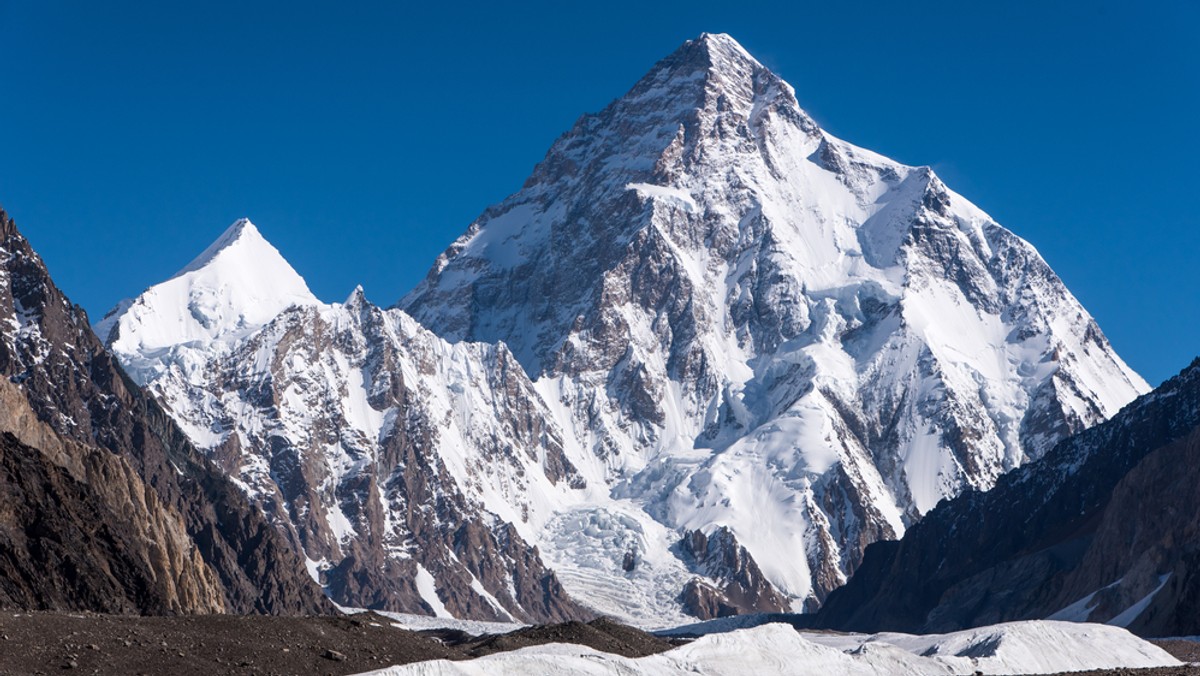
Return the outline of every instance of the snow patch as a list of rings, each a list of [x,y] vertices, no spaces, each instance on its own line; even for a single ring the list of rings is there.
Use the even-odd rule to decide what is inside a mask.
[[[1121,627],[1128,627],[1149,605],[1171,577],[1171,573],[1167,573],[1159,577],[1159,582],[1158,586],[1144,597],[1116,616],[1107,622],[1109,625]]]
[[[438,596],[434,576],[419,563],[416,564],[417,570],[414,580],[418,593],[422,599],[433,611],[437,618],[453,618]]]
[[[648,198],[660,200],[668,204],[688,212],[697,212],[698,208],[696,201],[688,191],[678,188],[641,183],[630,183],[626,185],[626,190],[633,190]]]

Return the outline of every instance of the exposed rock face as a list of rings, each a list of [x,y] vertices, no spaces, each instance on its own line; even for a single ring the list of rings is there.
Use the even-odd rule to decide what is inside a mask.
[[[777,597],[762,577],[745,578],[745,549],[738,550],[740,569],[727,571],[712,563],[713,578],[702,567],[673,558],[666,563],[645,555],[655,544],[679,538],[665,529],[628,537],[640,524],[609,508],[611,488],[601,479],[594,482],[566,457],[561,430],[519,363],[504,345],[448,344],[398,310],[380,310],[356,290],[344,304],[323,305],[310,298],[285,309],[262,327],[244,319],[242,291],[261,295],[263,288],[229,283],[248,277],[240,268],[248,260],[288,281],[295,273],[249,223],[238,222],[193,266],[121,307],[105,321],[114,352],[129,363],[190,437],[216,461],[309,560],[309,571],[336,601],[349,605],[477,618],[551,621],[591,614],[571,600],[540,552],[553,548],[555,568],[574,559],[604,560],[633,580],[660,580],[658,593],[675,603],[685,583],[698,576],[708,587],[731,589],[721,600],[728,607],[755,609],[759,594]],[[579,553],[568,542],[600,530],[621,534],[607,548]],[[162,345],[156,316],[172,327],[184,324],[185,343]],[[173,297],[189,308],[185,318],[161,299]],[[628,598],[614,594],[612,610],[619,612]],[[198,302],[216,297],[224,303]]]
[[[528,540],[545,523],[538,507],[587,486],[563,454],[561,437],[519,365],[503,346],[448,345],[399,311],[384,311],[369,303],[358,288],[344,304],[322,305],[295,272],[249,221],[241,220],[177,275],[120,307],[102,323],[115,353],[142,379],[184,429],[231,476],[308,560],[309,572],[342,605],[493,620],[556,621],[589,615],[569,599]]]
[[[585,116],[555,144],[519,192],[487,210],[439,258],[426,279],[398,305],[450,341],[504,342],[521,362],[564,431],[566,456],[593,482],[604,482],[632,517],[610,520],[624,535],[596,527],[592,537],[551,538],[586,551],[628,539],[670,544],[644,535],[661,526],[676,533],[727,527],[769,581],[798,609],[813,609],[857,567],[868,543],[900,536],[943,498],[991,487],[1003,473],[1041,455],[1061,439],[1105,419],[1148,387],[1115,354],[1098,327],[1032,247],[945,186],[928,168],[904,166],[828,135],[799,107],[792,89],[725,35],[703,35],[659,63],[624,96],[599,113]],[[600,557],[590,567],[542,544],[569,589],[583,601],[600,606],[618,586],[626,597],[652,597],[663,577],[630,578],[622,557]],[[661,549],[643,558],[663,561]]]
[[[200,390],[174,371],[150,384],[187,428],[220,429],[226,436],[213,451],[280,528],[290,533],[338,603],[399,611],[449,612],[457,616],[494,620],[551,621],[587,615],[570,600],[513,523],[520,524],[528,537],[540,525],[534,518],[540,491],[553,496],[583,486],[583,480],[563,455],[558,431],[546,426],[547,416],[527,379],[505,348],[476,345],[451,347],[400,312],[379,310],[356,291],[344,305],[293,307],[204,369],[209,376]],[[492,504],[502,505],[503,512],[487,511]]]
[[[969,492],[936,508],[900,541],[872,544],[860,569],[846,586],[832,594],[817,618],[818,626],[857,631],[937,632],[1019,619],[1044,618],[1114,623],[1150,635],[1186,635],[1200,631],[1200,607],[1195,574],[1197,518],[1197,455],[1200,451],[1200,364],[1200,360],[1153,392],[1138,399],[1111,420],[1059,444],[1043,458],[1003,477],[989,493]]]
[[[1147,455],[1116,486],[1080,566],[1071,572],[1056,599],[1065,607],[1091,595],[1092,600],[1079,609],[1079,620],[1113,622],[1145,636],[1188,636],[1200,634],[1200,427],[1185,437]]]
[[[56,464],[49,455],[6,432],[0,435],[0,530],[0,607],[12,609],[61,610],[86,610],[111,613],[223,612],[225,599],[215,573],[203,562],[177,514],[161,505],[128,464],[105,450],[70,447],[70,467]]]
[[[128,378],[92,332],[82,310],[70,304],[50,279],[45,267],[7,215],[0,211],[0,372],[5,378],[0,388],[2,430],[11,433],[4,446],[8,493],[6,553],[12,566],[12,584],[6,591],[10,603],[45,608],[154,612],[300,613],[333,610],[303,573],[302,564],[217,467],[201,457],[165,413]],[[50,576],[35,585],[28,574],[38,564],[57,566],[66,579]],[[54,504],[17,504],[24,499],[46,499]],[[93,562],[82,561],[89,554],[101,556]]]
[[[706,578],[716,581],[720,586],[714,587],[701,580],[691,580],[683,591],[684,606],[689,613],[702,619],[707,619],[750,612],[770,613],[787,611],[789,605],[786,599],[774,589],[745,549],[738,544],[734,535],[727,527],[715,529],[710,536],[699,530],[686,532],[680,544],[683,553]]]

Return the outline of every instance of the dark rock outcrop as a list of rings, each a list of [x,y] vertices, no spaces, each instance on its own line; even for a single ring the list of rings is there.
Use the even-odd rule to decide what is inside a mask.
[[[10,483],[4,502],[10,527],[24,526],[31,517],[17,501],[40,498],[62,501],[39,510],[47,539],[28,529],[25,540],[10,532],[12,569],[0,571],[14,585],[9,597],[15,605],[46,608],[152,612],[318,613],[333,610],[306,574],[299,559],[224,474],[195,449],[163,410],[129,379],[93,333],[83,310],[71,304],[54,284],[42,262],[5,212],[0,211],[0,373],[4,378],[0,393],[7,404],[0,416],[0,431],[13,433],[5,452],[15,454],[8,462],[31,471],[31,477]],[[22,567],[57,555],[29,549],[51,546],[55,539],[104,555],[91,566],[72,566],[63,549],[57,561],[75,571],[68,584],[79,593],[65,593],[68,579],[44,579],[42,589],[21,589]],[[141,525],[110,523],[118,518],[147,520]]]
[[[1200,443],[1200,359],[1171,380],[1126,407],[1111,420],[1060,443],[1041,460],[1004,475],[991,492],[971,491],[941,504],[899,540],[868,546],[863,564],[846,586],[832,593],[814,622],[819,627],[858,631],[942,632],[1012,620],[1050,617],[1119,623],[1141,633],[1179,635],[1200,632],[1200,591],[1194,565],[1200,561],[1196,546]],[[1134,605],[1150,597],[1142,611]]]
[[[679,544],[685,560],[691,564],[694,572],[716,582],[719,587],[701,579],[694,579],[688,582],[681,594],[685,611],[703,620],[746,613],[781,612],[790,609],[787,599],[774,588],[762,573],[757,564],[728,528],[720,527],[708,535],[699,530],[687,531]]]
[[[1098,598],[1087,619],[1105,622],[1152,595],[1143,612],[1127,615],[1130,630],[1146,636],[1200,635],[1200,427],[1185,437],[1150,454],[1120,481],[1113,493],[1084,559],[1068,578],[1059,597],[1069,603],[1103,587],[1110,597]]]
[[[74,448],[74,469],[56,464],[50,455],[20,442],[13,434],[5,432],[0,439],[0,607],[16,609],[84,609],[113,613],[221,612],[226,601],[214,573],[198,555],[177,515],[164,508],[127,464],[117,456],[96,449]]]

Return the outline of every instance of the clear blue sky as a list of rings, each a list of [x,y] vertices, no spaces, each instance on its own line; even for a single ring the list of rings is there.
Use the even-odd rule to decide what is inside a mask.
[[[727,32],[794,85],[802,105],[833,134],[908,163],[933,165],[947,183],[1039,248],[1134,368],[1156,384],[1200,354],[1200,217],[1200,3],[1189,0],[1130,2],[618,2],[524,4],[451,2],[435,3],[223,2],[185,3],[0,0],[0,200],[42,254],[59,284],[94,316],[184,266],[238,216],[251,217],[325,300],[341,300],[360,282],[374,302],[390,305],[422,277],[437,254],[486,207],[516,190],[553,140],[582,113],[597,110],[626,91],[656,61],[702,31]]]

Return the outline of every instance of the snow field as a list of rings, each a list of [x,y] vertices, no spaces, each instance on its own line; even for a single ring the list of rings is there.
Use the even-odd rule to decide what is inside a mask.
[[[1003,624],[944,635],[915,636],[902,634],[846,635],[796,632],[789,624],[771,624],[704,636],[686,645],[654,656],[630,659],[575,645],[549,644],[462,662],[430,661],[369,672],[372,676],[527,675],[585,674],[632,676],[740,676],[746,674],[777,674],[783,676],[879,676],[887,674],[942,676],[980,672],[990,674],[1039,674],[1122,667],[1176,666],[1181,663],[1164,651],[1122,629],[1108,626],[1042,621]]]

